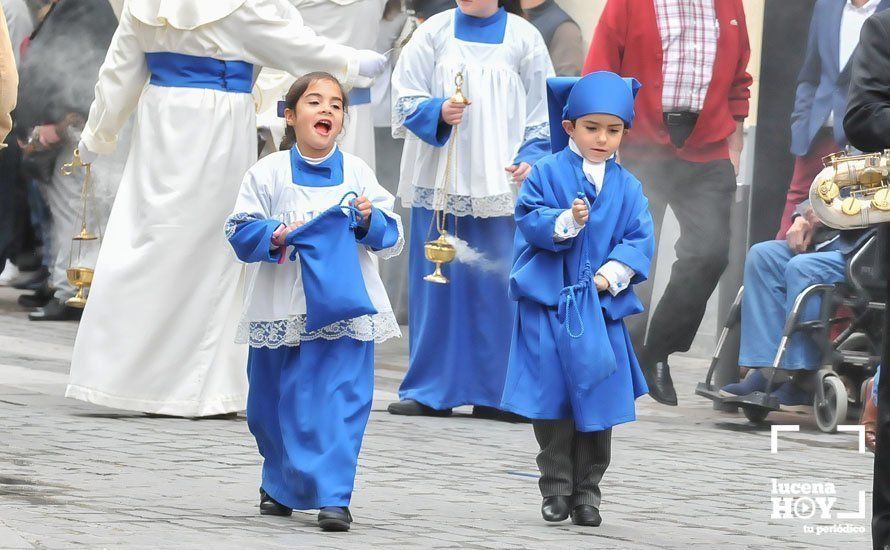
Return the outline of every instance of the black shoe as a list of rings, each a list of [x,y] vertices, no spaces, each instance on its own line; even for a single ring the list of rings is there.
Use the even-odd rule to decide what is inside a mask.
[[[53,298],[54,292],[48,285],[44,285],[32,294],[24,294],[19,296],[17,300],[18,304],[23,308],[32,309],[46,306],[50,301]]]
[[[318,525],[323,531],[344,532],[349,530],[352,521],[352,517],[348,507],[324,507],[320,509],[318,516]]]
[[[596,527],[602,524],[602,519],[598,509],[590,505],[577,505],[571,512],[572,521],[575,525]]]
[[[66,305],[57,299],[53,298],[47,305],[29,313],[28,318],[32,321],[80,321],[83,310],[78,308],[74,308]]]
[[[670,373],[670,368],[666,361],[660,361],[655,363],[653,367],[645,366],[642,368],[649,390],[649,395],[656,401],[662,404],[672,406],[677,406],[678,402],[676,394]]]
[[[36,291],[42,286],[49,277],[49,272],[44,266],[34,271],[22,272],[10,282],[10,287],[20,290],[29,290]]]
[[[571,509],[570,503],[571,497],[567,496],[551,496],[549,497],[544,497],[542,504],[541,511],[544,520],[550,522],[558,522],[563,521],[569,517]]]
[[[292,509],[276,501],[261,488],[260,489],[260,515],[287,516],[292,516]]]
[[[508,411],[504,411],[493,407],[477,405],[473,407],[472,414],[473,417],[514,423],[527,423],[531,421],[527,418],[522,416]]]
[[[394,415],[415,416],[449,417],[452,413],[451,409],[438,410],[413,400],[409,399],[390,404],[387,409],[389,413]]]

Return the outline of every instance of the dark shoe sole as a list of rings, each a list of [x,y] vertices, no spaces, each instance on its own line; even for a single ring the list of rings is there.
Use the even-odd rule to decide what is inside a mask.
[[[413,407],[411,408],[399,406],[401,402],[390,404],[387,409],[387,412],[394,415],[411,416],[449,417],[452,413],[452,409],[439,410],[428,407],[418,403],[418,407]]]
[[[649,395],[652,399],[661,404],[669,406],[678,406],[678,401],[676,400],[671,401],[650,392]]]
[[[260,505],[260,514],[263,515],[287,517],[292,515],[292,510],[281,506],[277,506],[273,507],[272,506],[264,507],[264,505]]]
[[[344,532],[349,531],[351,525],[349,522],[339,519],[319,519],[318,522],[319,527],[324,531],[331,532]]]

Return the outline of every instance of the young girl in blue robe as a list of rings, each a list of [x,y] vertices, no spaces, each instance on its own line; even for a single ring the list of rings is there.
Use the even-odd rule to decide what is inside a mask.
[[[454,406],[474,405],[474,415],[497,418],[509,351],[511,306],[507,293],[514,224],[513,213],[517,188],[536,160],[549,151],[545,80],[554,72],[542,35],[526,20],[504,9],[516,1],[474,0],[429,18],[418,28],[402,52],[393,73],[393,137],[405,139],[398,196],[411,212],[409,275],[409,369],[398,393],[402,401],[389,406],[391,414],[448,416]],[[434,210],[445,210],[447,231],[463,240],[483,258],[479,263],[464,263],[462,256],[442,267],[449,284],[435,284],[424,280],[434,267],[424,256],[424,243],[439,236],[433,224]],[[468,106],[451,101],[458,73],[462,78],[462,93],[471,100]]]
[[[384,258],[399,254],[403,241],[400,218],[392,212],[394,198],[377,181],[371,169],[357,157],[341,152],[334,141],[341,130],[348,98],[336,78],[326,73],[311,73],[297,80],[287,93],[284,112],[288,127],[281,150],[262,159],[246,173],[234,210],[226,225],[226,235],[239,258],[249,264],[244,318],[239,329],[238,342],[249,343],[247,421],[263,459],[260,513],[289,516],[293,509],[320,509],[317,521],[323,530],[348,531],[352,519],[349,509],[359,451],[372,404],[374,344],[401,334],[371,254]]]
[[[596,526],[601,524],[599,483],[610,460],[611,426],[635,420],[635,399],[648,391],[622,318],[643,311],[631,287],[646,279],[654,249],[653,225],[640,182],[616,162],[613,156],[633,119],[633,102],[639,84],[609,72],[595,72],[583,78],[548,79],[553,154],[537,162],[520,190],[515,215],[517,227],[509,293],[516,304],[512,340],[502,408],[533,419],[534,430],[541,449],[537,461],[541,472],[542,514],[547,521],[561,521],[571,516],[575,524]]]

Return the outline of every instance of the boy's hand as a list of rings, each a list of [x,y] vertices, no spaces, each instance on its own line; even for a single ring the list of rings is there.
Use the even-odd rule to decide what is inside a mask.
[[[512,174],[512,181],[520,185],[526,178],[531,170],[531,166],[525,162],[521,162],[518,164],[506,167],[505,171]]]
[[[441,110],[441,118],[447,125],[456,126],[462,122],[464,111],[469,104],[457,103],[447,100],[443,104]]]
[[[572,214],[575,221],[578,225],[585,225],[589,218],[589,209],[587,203],[583,200],[577,197],[572,204]]]
[[[353,206],[359,210],[360,224],[363,228],[368,228],[370,224],[373,206],[370,200],[366,196],[362,196],[355,199]]]
[[[598,274],[594,276],[594,282],[598,291],[601,292],[606,290],[609,288],[609,284],[607,280],[604,276]]]

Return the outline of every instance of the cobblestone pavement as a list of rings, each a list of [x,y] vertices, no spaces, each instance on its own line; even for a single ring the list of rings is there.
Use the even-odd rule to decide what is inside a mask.
[[[540,518],[534,457],[536,445],[529,426],[472,419],[463,409],[450,419],[392,417],[385,412],[407,365],[406,340],[382,346],[378,354],[375,402],[361,457],[352,510],[357,522],[348,534],[324,534],[316,529],[314,513],[296,513],[290,519],[258,516],[257,491],[260,462],[243,416],[234,421],[161,419],[98,407],[62,398],[76,325],[72,323],[29,323],[15,305],[13,290],[0,291],[0,548],[383,548],[562,549],[579,548],[632,549],[655,548],[866,548],[869,537],[872,456],[857,453],[856,434],[822,435],[806,415],[779,415],[776,421],[801,424],[801,432],[781,435],[779,454],[770,454],[770,429],[750,426],[741,415],[717,413],[692,391],[708,366],[705,360],[685,357],[674,360],[680,407],[666,408],[645,397],[638,401],[639,421],[614,429],[612,464],[602,484],[604,525],[599,528],[547,524]],[[773,478],[780,488],[792,481],[833,486],[837,499],[829,519],[771,519]],[[864,491],[865,518],[837,519],[837,512],[856,512],[859,491]],[[846,531],[842,533],[806,533],[807,528]],[[807,516],[811,512],[802,500],[797,510]]]

